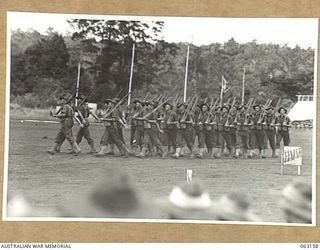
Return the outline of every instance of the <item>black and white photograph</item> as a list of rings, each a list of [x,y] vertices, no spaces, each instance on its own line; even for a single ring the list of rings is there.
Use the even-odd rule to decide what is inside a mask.
[[[316,106],[317,72],[318,18],[234,18],[91,15],[21,12],[7,12],[6,96],[3,207],[2,219],[6,221],[59,221],[144,222],[315,226],[316,206]]]

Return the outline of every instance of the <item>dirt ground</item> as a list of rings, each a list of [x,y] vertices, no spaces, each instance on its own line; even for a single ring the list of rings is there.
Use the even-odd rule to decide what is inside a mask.
[[[212,160],[208,159],[197,159],[191,160],[184,158],[177,160],[170,158],[162,160],[156,157],[145,159],[140,159],[133,157],[124,159],[116,156],[99,158],[85,153],[90,150],[85,140],[80,144],[83,154],[76,156],[67,154],[69,146],[66,141],[62,148],[62,153],[51,156],[46,151],[53,143],[59,124],[24,122],[17,120],[11,120],[10,125],[9,161],[8,178],[8,194],[19,192],[24,195],[33,208],[48,210],[52,209],[63,204],[66,200],[86,192],[91,185],[105,172],[111,169],[119,169],[127,171],[144,197],[151,199],[168,195],[174,185],[186,181],[186,169],[193,169],[193,177],[199,179],[210,193],[212,199],[217,199],[222,195],[232,191],[242,191],[247,193],[251,198],[253,210],[266,222],[284,222],[281,211],[278,206],[278,197],[273,193],[280,190],[289,182],[296,178],[306,179],[311,182],[312,166],[312,129],[291,129],[291,146],[302,146],[303,158],[302,175],[297,178],[297,168],[293,166],[285,166],[285,175],[281,176],[279,159],[241,159],[225,158]],[[97,125],[91,125],[91,133],[98,147],[104,127]],[[129,130],[124,134],[128,138]],[[75,125],[74,132],[79,128]],[[268,155],[272,154],[269,149]]]

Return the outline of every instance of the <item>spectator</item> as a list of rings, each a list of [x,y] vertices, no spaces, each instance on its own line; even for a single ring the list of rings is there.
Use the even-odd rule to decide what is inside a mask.
[[[261,219],[256,215],[254,214],[250,206],[250,202],[249,198],[246,194],[238,192],[233,192],[226,195],[221,196],[216,205],[217,207],[216,211],[217,215],[217,219],[223,221],[258,221]]]
[[[129,180],[127,175],[120,173],[107,175],[102,182],[94,187],[85,197],[79,197],[78,201],[71,203],[71,205],[62,209],[63,216],[69,217],[110,218],[143,218],[147,219],[152,218],[158,218],[159,214],[154,204],[141,198],[141,197],[134,186]]]
[[[160,207],[162,211],[162,218],[171,219],[179,219],[183,220],[187,219],[192,220],[215,220],[215,215],[212,202],[209,193],[204,190],[199,182],[195,181],[191,183],[185,183],[175,186],[168,197],[163,198],[156,200]]]
[[[312,224],[312,187],[309,183],[299,180],[289,183],[282,191],[280,201],[280,206],[284,213],[286,221],[289,223],[307,223]]]

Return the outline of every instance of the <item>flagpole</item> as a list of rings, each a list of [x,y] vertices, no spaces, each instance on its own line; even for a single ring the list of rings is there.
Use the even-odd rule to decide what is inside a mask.
[[[244,96],[245,82],[245,77],[246,71],[244,66],[243,70],[243,74],[242,89],[242,96],[241,101],[242,99],[242,105],[244,102]]]
[[[129,83],[128,96],[128,106],[130,105],[131,97],[132,80],[133,74],[134,59],[135,53],[135,43],[133,43],[132,54],[131,66],[130,75]]]
[[[75,101],[75,105],[77,108],[78,100],[79,91],[80,77],[81,65],[82,64],[78,63],[78,70],[77,77],[76,90]]]
[[[189,44],[187,47],[187,51],[186,64],[185,75],[184,90],[184,94],[183,101],[186,102],[187,86],[188,70],[189,53]]]

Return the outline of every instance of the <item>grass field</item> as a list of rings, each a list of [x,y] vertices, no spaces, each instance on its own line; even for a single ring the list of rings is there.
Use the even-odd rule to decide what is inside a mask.
[[[129,173],[141,193],[147,198],[154,198],[168,195],[174,185],[186,181],[186,169],[193,169],[194,178],[200,179],[211,195],[212,199],[217,199],[222,195],[232,191],[242,191],[248,193],[251,198],[254,211],[266,222],[284,222],[282,214],[278,206],[278,200],[273,191],[281,190],[287,183],[296,178],[306,179],[311,182],[312,166],[312,129],[291,129],[291,146],[301,146],[303,154],[303,163],[301,176],[297,177],[297,167],[285,166],[285,175],[281,176],[279,159],[241,159],[225,158],[212,160],[208,159],[160,159],[156,157],[145,159],[139,159],[134,157],[122,158],[116,156],[99,158],[84,153],[90,150],[85,140],[80,144],[83,154],[76,156],[67,154],[69,146],[66,141],[62,148],[62,153],[51,156],[46,151],[53,142],[60,124],[53,124],[26,122],[21,123],[20,120],[11,120],[10,125],[9,161],[8,178],[8,193],[21,192],[34,208],[49,210],[62,204],[66,200],[85,192],[105,172],[111,169],[120,169]],[[96,125],[91,125],[91,133],[95,142],[98,143],[105,127]],[[128,138],[129,130],[124,134]],[[75,125],[74,132],[79,128]]]

